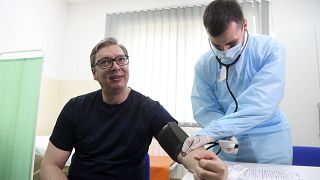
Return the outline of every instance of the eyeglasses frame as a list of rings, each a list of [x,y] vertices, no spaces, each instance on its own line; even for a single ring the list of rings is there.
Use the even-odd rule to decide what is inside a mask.
[[[112,67],[114,62],[117,62],[115,63],[119,66],[124,66],[128,64],[129,64],[129,56],[127,55],[122,55],[118,56],[116,58],[106,57],[105,57],[97,61],[92,67],[92,68],[96,66],[98,66],[102,69],[107,69]],[[110,66],[104,67],[101,66],[100,62],[104,60],[105,60],[107,59],[111,60],[111,62]],[[117,60],[117,59],[121,57],[125,57],[127,62],[126,64],[119,64]]]

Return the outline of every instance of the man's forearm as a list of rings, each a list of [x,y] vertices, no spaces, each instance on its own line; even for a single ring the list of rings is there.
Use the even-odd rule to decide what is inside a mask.
[[[188,153],[186,156],[182,156],[182,155],[180,152],[177,158],[178,162],[180,163],[191,172],[194,172],[195,167],[197,166],[198,162],[194,157],[195,154],[200,151],[207,151],[203,148],[198,148],[200,149],[197,149]]]
[[[64,174],[63,170],[58,167],[59,166],[51,165],[41,165],[40,174],[40,179],[43,180],[66,180],[68,179],[66,175]]]

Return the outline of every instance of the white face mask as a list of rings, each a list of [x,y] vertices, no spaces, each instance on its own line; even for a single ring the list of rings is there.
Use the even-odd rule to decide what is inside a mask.
[[[213,45],[212,48],[215,54],[218,58],[221,58],[221,62],[225,64],[229,64],[233,62],[237,56],[241,53],[242,48],[242,44],[241,42],[239,43],[235,46],[225,51],[221,51],[216,48]]]

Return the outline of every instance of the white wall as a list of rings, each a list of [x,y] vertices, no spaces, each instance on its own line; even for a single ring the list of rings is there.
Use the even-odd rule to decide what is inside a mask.
[[[281,105],[286,113],[291,125],[293,133],[293,143],[301,145],[320,145],[319,130],[319,111],[316,104],[320,101],[319,68],[319,60],[320,56],[319,52],[320,40],[319,38],[320,34],[320,0],[309,0],[305,1],[297,0],[273,0],[272,3],[273,11],[274,31],[277,38],[286,45],[287,51],[287,70],[285,99]],[[319,39],[315,39],[317,35]],[[318,45],[318,50],[316,49]]]
[[[62,51],[61,44],[63,44],[64,30],[66,15],[67,4],[62,0],[0,0],[0,23],[1,21],[0,30],[0,52],[39,49],[43,50],[45,57],[44,67],[43,71],[44,75],[51,77],[56,77],[60,74],[59,69],[62,56]]]

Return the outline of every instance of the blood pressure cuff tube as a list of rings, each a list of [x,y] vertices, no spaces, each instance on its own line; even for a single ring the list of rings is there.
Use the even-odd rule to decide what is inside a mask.
[[[177,162],[177,158],[179,154],[180,153],[185,140],[187,139],[188,135],[179,127],[177,123],[173,122],[168,122],[163,128],[160,132],[158,137],[158,141],[161,146],[172,159]]]

